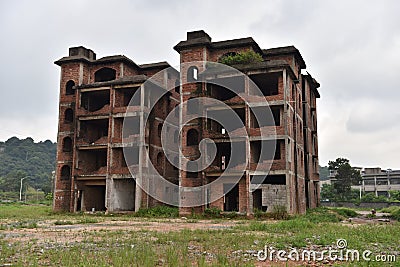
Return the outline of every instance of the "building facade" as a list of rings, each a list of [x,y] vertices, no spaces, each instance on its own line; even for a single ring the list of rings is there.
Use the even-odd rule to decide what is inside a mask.
[[[392,169],[383,170],[380,168],[364,168],[361,174],[362,180],[361,191],[365,193],[372,193],[376,196],[383,196],[390,197],[390,191],[400,191],[400,170],[390,170]]]
[[[148,153],[151,160],[157,163],[158,171],[177,184],[178,173],[168,161],[164,161],[157,156],[162,151],[158,128],[163,122],[166,116],[179,100],[179,95],[175,90],[159,100],[154,109],[149,110],[150,103],[145,103],[157,89],[156,85],[150,90],[146,90],[144,84],[148,78],[162,70],[171,67],[166,62],[138,65],[124,56],[116,56],[106,57],[96,60],[96,55],[90,50],[83,47],[75,47],[69,49],[69,56],[55,62],[61,69],[59,116],[58,144],[56,176],[54,196],[54,209],[72,211],[106,210],[113,211],[133,211],[144,205],[149,206],[157,204],[135,184],[135,180],[140,177],[140,172],[146,169],[148,165],[143,154]],[[133,157],[129,165],[138,172],[136,177],[131,175],[124,157],[123,149],[126,144],[130,144],[130,150]],[[161,79],[161,83],[174,83],[179,77],[178,71],[171,71],[168,76]],[[123,132],[123,120],[129,120],[133,127],[128,131]],[[148,124],[143,121],[145,117],[149,118]],[[130,101],[135,94],[139,96]]]
[[[180,55],[180,71],[171,68],[167,62],[139,65],[124,56],[114,56],[97,59],[94,52],[83,47],[70,48],[69,56],[54,62],[61,67],[58,146],[54,204],[54,210],[78,211],[83,210],[136,211],[142,207],[150,207],[162,203],[145,193],[157,189],[152,187],[151,178],[146,176],[148,166],[146,153],[159,174],[172,183],[184,187],[199,187],[213,182],[225,172],[226,185],[223,181],[216,190],[225,195],[217,199],[212,198],[213,191],[201,196],[206,204],[188,208],[181,191],[176,192],[176,201],[182,215],[202,211],[209,207],[251,215],[255,209],[270,211],[276,206],[285,206],[289,213],[304,213],[307,208],[317,207],[319,200],[318,145],[316,99],[320,97],[318,90],[319,84],[309,73],[301,74],[306,65],[299,51],[293,46],[268,49],[261,49],[252,38],[213,42],[208,34],[203,31],[187,32],[187,39],[178,43],[174,48]],[[223,112],[210,106],[202,109],[203,116],[183,125],[167,125],[179,129],[180,152],[172,157],[175,165],[165,157],[161,141],[161,129],[169,113],[174,111],[178,117],[189,112],[186,107],[176,108],[179,104],[200,97],[206,97],[221,101],[236,113],[242,122],[246,136],[240,140],[231,140],[221,125],[207,118],[207,114]],[[201,62],[219,62],[222,56],[231,55],[250,50],[261,56],[260,62],[231,66],[247,76],[235,77],[212,73],[208,65]],[[267,102],[273,117],[272,122],[258,123],[255,114],[261,105],[259,100],[246,101],[213,82],[229,79],[242,95],[251,96],[251,85],[256,85],[262,93],[263,102]],[[215,144],[217,154],[207,168],[192,172],[177,167],[184,158],[193,161],[200,157],[199,143],[205,138]],[[263,158],[260,153],[260,146],[268,146],[271,138],[261,134],[262,130],[274,132],[274,158]],[[230,184],[226,164],[241,165],[244,171],[237,184]],[[150,108],[152,99],[159,86],[172,89]],[[240,158],[230,157],[229,148],[234,142],[243,152]],[[151,86],[146,86],[146,81],[161,70],[168,71]],[[127,164],[123,152],[128,143],[131,153],[138,156]],[[129,120],[133,126],[128,132],[122,130],[123,120]],[[136,185],[137,180],[148,187],[146,192]],[[140,97],[132,101],[132,96],[138,92]]]

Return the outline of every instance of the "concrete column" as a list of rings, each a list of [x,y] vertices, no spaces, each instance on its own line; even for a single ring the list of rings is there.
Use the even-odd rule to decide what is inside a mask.
[[[139,153],[139,169],[138,174],[136,178],[135,191],[135,212],[136,212],[140,209],[141,205],[142,197],[142,190],[140,186],[137,184],[143,185],[142,181],[143,177],[143,169],[142,171],[143,165],[143,151],[145,143],[144,132],[144,113],[143,115],[144,107],[144,86],[143,83],[140,87],[141,96],[140,103],[140,132]]]

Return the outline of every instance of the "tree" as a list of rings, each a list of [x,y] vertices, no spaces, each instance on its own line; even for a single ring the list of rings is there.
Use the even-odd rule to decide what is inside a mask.
[[[359,171],[355,168],[351,166],[348,159],[342,158],[338,158],[334,161],[329,161],[328,165],[330,170],[336,171],[335,179],[336,179],[333,183],[334,188],[338,194],[339,197],[344,200],[351,198],[351,185],[358,185],[361,181],[361,175]]]
[[[333,189],[333,185],[329,184],[324,184],[321,189],[320,196],[321,196],[321,200],[325,200],[334,201],[336,198],[336,192],[334,188]]]
[[[1,191],[7,192],[8,191],[15,191],[13,192],[19,191],[20,187],[20,179],[27,176],[27,173],[23,171],[19,170],[14,170],[10,172],[1,179],[0,180],[0,187]]]
[[[0,142],[0,191],[5,192],[19,192],[20,180],[22,177],[29,176],[23,183],[29,183],[33,188],[42,190],[46,193],[51,192],[51,173],[55,167],[56,150],[57,148],[56,144],[48,140],[43,142],[35,143],[32,138],[20,139],[16,137],[12,137],[5,142]]]
[[[320,178],[321,181],[328,180],[329,180],[329,170],[327,166],[319,166],[319,170]]]

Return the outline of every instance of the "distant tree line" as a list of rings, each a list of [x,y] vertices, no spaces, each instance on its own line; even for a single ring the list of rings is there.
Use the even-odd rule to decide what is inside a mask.
[[[27,177],[23,182],[26,186],[29,186],[37,190],[41,190],[46,193],[51,192],[52,178],[52,172],[55,168],[56,149],[57,149],[56,143],[54,143],[49,140],[42,142],[35,143],[33,139],[29,137],[25,139],[20,139],[16,137],[12,137],[5,142],[0,142],[0,192],[18,192],[20,188],[20,178]]]

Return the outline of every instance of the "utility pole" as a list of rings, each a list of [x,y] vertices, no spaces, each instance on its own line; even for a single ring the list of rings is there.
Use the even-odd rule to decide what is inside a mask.
[[[23,180],[31,176],[26,176],[22,178],[21,177],[20,184],[20,193],[19,200],[21,203],[22,199],[22,190]]]

